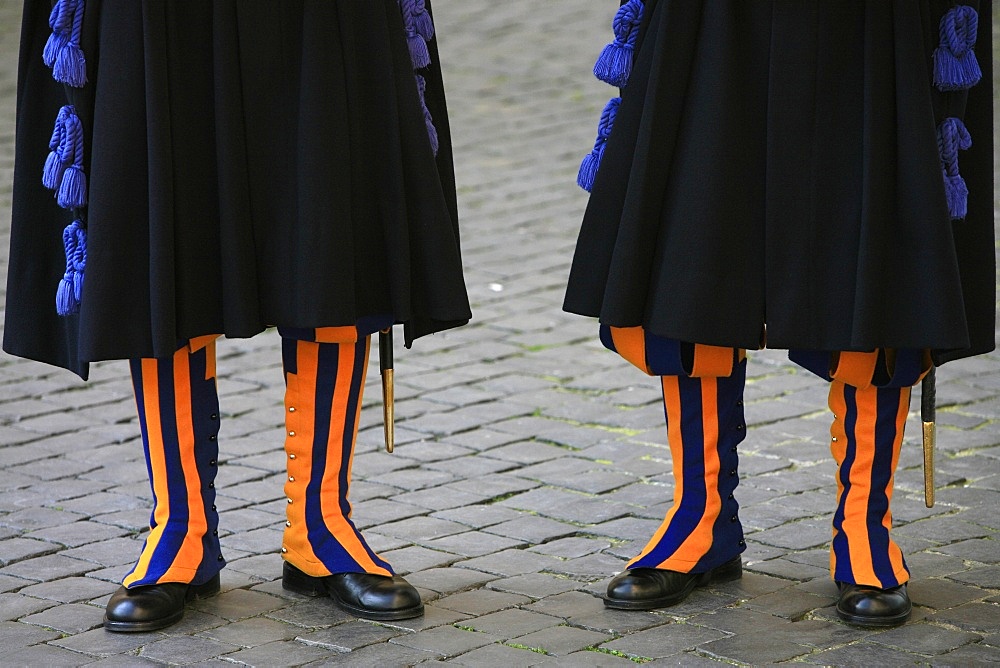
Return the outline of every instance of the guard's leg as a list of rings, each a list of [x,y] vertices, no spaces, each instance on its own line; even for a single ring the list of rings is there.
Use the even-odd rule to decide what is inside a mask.
[[[891,537],[892,515],[890,506],[912,388],[931,367],[927,352],[916,350],[877,350],[870,352],[842,352],[833,354],[820,352],[791,351],[790,358],[830,382],[829,405],[834,417],[831,430],[831,451],[837,466],[837,506],[833,519],[831,551],[831,573],[839,588],[838,615],[847,622],[863,626],[894,626],[905,622],[910,614],[911,606],[906,590],[909,573],[901,550]]]
[[[675,604],[687,596],[696,586],[738,578],[741,574],[739,554],[746,550],[734,492],[738,482],[737,444],[745,438],[743,399],[746,365],[744,350],[657,340],[640,331],[630,334],[613,328],[610,332],[614,348],[646,372],[660,374],[675,483],[673,504],[664,520],[642,552],[628,564],[628,570],[611,581],[605,601],[609,607],[628,609],[648,609]]]
[[[905,587],[910,575],[902,552],[890,535],[892,524],[891,501],[912,387],[930,366],[920,351],[876,351],[871,353],[841,353],[832,366],[829,404],[834,417],[831,429],[831,451],[837,465],[837,507],[833,520],[833,537],[831,547],[831,571],[841,593],[837,608],[839,617],[851,623],[864,626],[892,626],[904,623],[910,614],[911,606]]]
[[[147,466],[154,502],[149,533],[139,558],[108,605],[104,626],[113,631],[149,631],[172,624],[182,617],[185,600],[218,592],[219,572],[224,564],[219,543],[214,483],[218,457],[219,408],[215,376],[215,337],[206,337],[184,345],[170,358],[148,358],[131,360],[130,364]]]
[[[351,505],[348,499],[352,463],[370,347],[370,336],[354,336],[355,341],[325,342],[283,336],[283,359],[286,383],[285,416],[288,477],[285,487],[288,504],[282,551],[285,560],[283,583],[285,588],[309,595],[330,595],[341,608],[370,619],[399,619],[421,615],[423,608],[418,592],[400,576],[394,576],[390,565],[369,547],[351,520]],[[324,330],[316,330],[317,338],[323,338]]]

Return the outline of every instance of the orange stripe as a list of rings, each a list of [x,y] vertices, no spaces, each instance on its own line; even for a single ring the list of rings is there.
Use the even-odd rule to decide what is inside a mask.
[[[711,549],[713,541],[713,526],[721,510],[722,501],[718,491],[718,478],[721,466],[718,451],[719,430],[717,400],[717,378],[705,378],[701,380],[702,398],[703,449],[705,497],[705,508],[698,524],[670,558],[659,564],[657,568],[686,572]],[[726,349],[730,362],[732,359],[732,348]]]
[[[840,381],[834,380],[831,384],[829,398],[829,406],[835,417],[831,426],[831,452],[839,469],[846,457],[847,443],[847,436],[845,428],[844,417],[847,409],[844,391],[846,385]],[[837,503],[836,507],[840,507],[845,489],[839,474],[836,478],[837,486]],[[836,573],[836,550],[830,549],[830,573]],[[831,532],[836,535],[836,529]]]
[[[169,516],[169,490],[167,484],[167,475],[163,449],[158,380],[158,363],[156,359],[144,358],[141,362],[143,397],[143,405],[137,407],[146,420],[149,461],[152,473],[151,482],[156,500],[154,515],[155,526],[151,530],[139,559],[133,570],[122,582],[127,587],[132,583],[141,580],[146,576],[151,558],[161,537]]]
[[[168,570],[164,573],[158,582],[187,582],[200,565],[203,555],[202,537],[207,533],[207,523],[201,491],[201,482],[195,458],[195,440],[192,409],[189,348],[183,347],[174,354],[174,399],[179,455],[187,493],[188,509],[188,525],[182,544]]]
[[[613,342],[619,355],[647,374],[652,375],[647,362],[645,344],[645,335],[642,327],[630,327],[626,328],[610,327]]]
[[[350,427],[353,445],[356,438],[367,367],[366,363],[362,365],[355,421],[350,425],[346,424],[346,412],[354,378],[354,360],[356,344],[340,344],[338,352],[338,370],[330,419],[330,439],[328,443],[327,467],[324,476],[321,494],[324,511],[324,520],[330,532],[357,563],[369,573],[390,576],[390,572],[376,564],[371,558],[353,526],[347,522],[340,509],[340,472],[342,466],[347,465],[347,479],[349,484],[351,467],[353,460],[353,446],[346,463],[342,461],[342,440]],[[371,337],[365,337],[365,359],[367,359]]]
[[[864,388],[871,385],[878,357],[878,350],[868,352],[858,352],[844,351],[839,353],[831,374],[832,378],[858,388]]]
[[[660,542],[679,507],[684,493],[683,473],[684,465],[684,445],[680,421],[680,395],[678,378],[674,376],[661,376],[661,381],[667,416],[676,416],[676,419],[667,419],[668,435],[668,444],[672,455],[675,486],[672,506],[667,512],[663,521],[640,554],[627,564],[626,569],[646,557]]]
[[[287,374],[287,386],[285,402],[286,416],[286,430],[285,445],[288,475],[295,481],[286,481],[284,488],[286,496],[293,501],[286,505],[286,514],[291,526],[286,526],[283,543],[285,548],[296,555],[295,565],[311,576],[328,576],[309,542],[305,511],[305,491],[310,482],[312,453],[312,445],[314,438],[314,411],[319,345],[299,340],[296,344],[297,374]],[[288,412],[289,407],[296,407],[295,413]],[[292,431],[296,436],[289,436]],[[295,459],[289,458],[294,453]]]
[[[843,527],[849,538],[848,543],[852,570],[856,582],[878,582],[874,569],[870,547],[871,542],[867,527],[867,511],[870,494],[877,414],[876,403],[877,388],[870,385],[864,388],[855,388],[856,394],[855,402],[857,418],[854,432],[855,452],[855,459],[849,474],[851,489],[845,508]]]
[[[315,329],[315,341],[318,343],[332,343],[336,344],[349,343],[356,343],[358,339],[357,326],[341,326],[339,327],[321,327]]]
[[[731,375],[733,369],[734,349],[730,347],[724,347],[702,344],[694,344],[693,366],[690,376],[694,378],[719,377],[727,377]]]

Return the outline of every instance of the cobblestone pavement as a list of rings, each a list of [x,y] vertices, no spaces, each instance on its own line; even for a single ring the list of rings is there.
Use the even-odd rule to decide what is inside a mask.
[[[596,595],[657,526],[671,499],[670,466],[657,385],[599,347],[594,323],[559,312],[562,292],[585,195],[573,185],[577,163],[592,141],[598,115],[611,90],[589,77],[589,67],[608,36],[615,3],[574,0],[436,0],[455,131],[467,276],[474,305],[475,323],[397,351],[397,452],[382,451],[377,372],[371,373],[355,467],[355,518],[375,547],[420,588],[427,604],[424,618],[398,623],[361,622],[320,601],[281,591],[278,549],[283,521],[282,384],[277,335],[220,343],[219,380],[224,415],[218,490],[226,568],[222,595],[196,603],[180,624],[157,634],[110,634],[101,627],[103,605],[140,547],[149,511],[137,421],[124,362],[98,364],[86,385],[67,372],[6,356],[0,359],[0,665],[406,665],[437,662],[478,666],[682,664],[966,665],[1000,661],[1000,354],[946,365],[940,372],[938,504],[929,510],[923,504],[918,415],[911,413],[895,498],[896,534],[912,565],[913,619],[901,629],[862,631],[834,620],[835,588],[827,574],[829,526],[834,499],[825,386],[772,351],[752,355],[747,391],[748,439],[741,445],[743,480],[738,491],[749,546],[743,580],[698,590],[680,606],[657,612],[608,612]],[[0,0],[0,248],[7,249],[19,0]]]

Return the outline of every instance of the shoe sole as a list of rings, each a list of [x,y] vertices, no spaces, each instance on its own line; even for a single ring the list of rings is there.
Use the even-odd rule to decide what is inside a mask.
[[[423,604],[409,608],[387,611],[374,611],[355,606],[341,599],[336,593],[331,591],[324,586],[321,578],[313,577],[300,572],[290,571],[286,569],[283,574],[282,583],[283,589],[310,597],[329,597],[339,609],[361,618],[376,621],[393,621],[413,618],[421,616],[424,612]]]
[[[103,621],[104,628],[108,631],[118,633],[141,633],[155,631],[172,625],[178,622],[183,618],[185,610],[182,606],[180,610],[168,617],[140,622],[129,622],[117,620],[109,620],[105,614]],[[204,584],[190,587],[185,596],[185,605],[196,599],[202,599],[211,597],[220,591],[220,578],[216,577]]]
[[[603,597],[605,607],[613,609],[626,610],[648,610],[667,607],[680,603],[696,588],[703,587],[713,583],[722,583],[736,580],[742,578],[742,561],[738,558],[732,562],[724,564],[691,580],[685,588],[670,595],[654,599],[632,600]]]
[[[843,621],[852,625],[865,628],[883,628],[900,626],[906,622],[911,615],[911,610],[907,610],[905,613],[891,617],[883,617],[861,616],[852,614],[842,611],[838,607],[837,612],[838,617]]]

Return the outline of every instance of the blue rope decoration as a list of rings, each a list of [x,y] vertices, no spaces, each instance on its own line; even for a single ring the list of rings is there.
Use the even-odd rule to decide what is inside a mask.
[[[426,82],[425,78],[419,75],[415,75],[418,89],[421,106],[429,139],[433,153],[436,155],[439,149],[439,138],[430,112],[427,107],[425,99],[426,87]]]
[[[87,82],[85,57],[80,45],[85,4],[85,0],[57,0],[50,13],[49,24],[53,32],[48,39],[43,52],[43,62],[53,70],[53,78],[57,81],[73,87],[83,87]]]
[[[73,106],[65,104],[58,112],[42,176],[42,182],[45,187],[55,191],[58,205],[66,209],[77,210],[87,206],[87,180],[84,170],[84,135],[83,126]],[[87,84],[86,60],[80,45],[86,0],[56,0],[49,15],[49,25],[52,31],[43,50],[42,58],[45,65],[52,69],[54,80],[69,86],[79,88]],[[61,317],[79,312],[87,253],[86,244],[87,232],[82,218],[78,217],[62,231],[66,260],[66,269],[56,291],[56,310]]]
[[[68,316],[79,312],[87,257],[86,241],[87,237],[87,232],[81,220],[77,219],[66,227],[63,233],[63,238],[66,260],[66,267],[64,275],[57,288],[56,301],[56,311],[61,316]]]
[[[969,192],[966,183],[959,173],[958,156],[958,150],[968,150],[972,145],[971,137],[965,125],[960,119],[953,117],[948,117],[940,124],[937,135],[946,195],[950,218],[954,220],[964,219],[967,214],[967,204]]]
[[[83,126],[72,105],[66,105],[60,109],[49,145],[50,151],[43,169],[42,182],[45,187],[56,191],[56,199],[60,207],[68,209],[78,209],[87,205],[87,182],[83,167]]]
[[[940,23],[940,46],[934,51],[934,84],[941,91],[956,91],[969,89],[981,80],[982,72],[974,51],[977,39],[978,15],[971,6],[959,5],[946,12]]]
[[[398,0],[403,19],[404,30],[414,71],[428,67],[431,63],[430,53],[428,47],[428,42],[433,38],[435,33],[433,23],[427,10],[425,0]],[[439,148],[439,137],[430,112],[426,104],[426,80],[419,75],[415,74],[418,90],[419,99],[433,153],[437,155]]]
[[[622,88],[626,86],[631,73],[635,48],[644,11],[644,3],[640,0],[630,0],[620,7],[613,21],[613,30],[616,38],[604,48],[594,67],[594,75],[599,79],[614,86]]]
[[[621,97],[615,97],[608,102],[603,111],[598,126],[598,133],[593,150],[583,158],[578,174],[577,182],[580,187],[589,192],[592,190],[597,173],[621,103]]]

